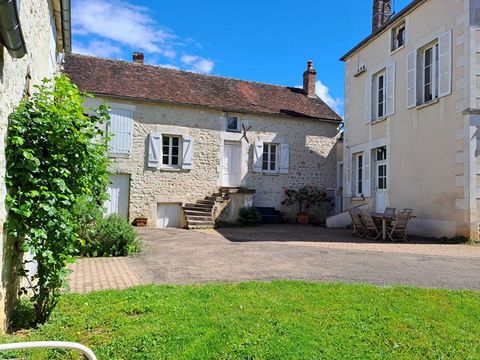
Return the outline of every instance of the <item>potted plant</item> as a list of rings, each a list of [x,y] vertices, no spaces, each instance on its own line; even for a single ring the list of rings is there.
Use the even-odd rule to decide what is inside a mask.
[[[134,220],[134,225],[138,227],[146,227],[147,225],[148,218],[142,215],[137,217]]]
[[[297,223],[305,225],[309,223],[311,207],[322,202],[329,201],[328,197],[326,192],[314,186],[304,186],[297,190],[286,188],[284,189],[284,193],[286,198],[282,201],[282,205],[287,206],[297,206]]]

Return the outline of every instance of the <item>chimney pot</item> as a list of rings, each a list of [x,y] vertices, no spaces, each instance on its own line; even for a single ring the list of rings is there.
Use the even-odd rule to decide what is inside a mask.
[[[313,67],[313,61],[309,60],[307,62],[307,70],[304,72],[303,77],[303,89],[305,93],[308,97],[315,97],[315,89],[316,75],[316,71]]]
[[[144,63],[144,54],[141,52],[134,52],[132,57],[133,61],[134,62],[142,64]]]
[[[373,6],[372,29],[372,33],[383,27],[384,24],[388,21],[392,14],[392,0],[373,0]]]

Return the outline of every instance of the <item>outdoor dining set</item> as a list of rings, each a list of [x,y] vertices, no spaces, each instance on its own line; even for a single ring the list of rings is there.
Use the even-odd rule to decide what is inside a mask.
[[[386,208],[384,213],[371,212],[369,208],[355,208],[348,210],[352,221],[353,229],[353,235],[357,237],[374,239],[375,240],[381,239],[386,240],[388,236],[391,241],[407,241],[407,228],[409,220],[414,217],[412,209],[404,209],[397,213],[396,208]]]

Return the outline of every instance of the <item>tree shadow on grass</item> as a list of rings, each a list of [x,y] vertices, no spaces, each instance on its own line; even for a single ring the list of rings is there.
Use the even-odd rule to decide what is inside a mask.
[[[35,312],[34,308],[33,303],[25,299],[18,303],[13,312],[11,320],[8,327],[8,332],[13,333],[18,332],[24,330],[35,328],[37,325],[35,321]]]

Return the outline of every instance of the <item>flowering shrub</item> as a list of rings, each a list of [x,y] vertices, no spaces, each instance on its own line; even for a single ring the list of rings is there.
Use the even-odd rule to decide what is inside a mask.
[[[286,188],[284,189],[284,193],[286,198],[282,201],[282,205],[289,206],[296,206],[298,210],[298,214],[309,214],[312,207],[319,204],[324,202],[331,201],[328,196],[326,192],[317,187],[313,186],[304,186],[297,190]]]

